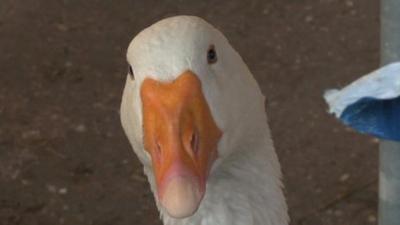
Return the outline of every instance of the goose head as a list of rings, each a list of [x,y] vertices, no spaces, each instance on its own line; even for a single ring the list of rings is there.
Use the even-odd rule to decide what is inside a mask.
[[[260,120],[266,121],[263,103],[264,99],[257,84],[242,59],[221,32],[200,18],[191,16],[178,16],[161,20],[139,33],[130,43],[127,53],[129,68],[121,106],[121,121],[126,134],[135,152],[142,163],[155,197],[158,207],[174,218],[184,218],[194,215],[201,204],[211,177],[221,164],[239,149],[243,142],[250,139],[252,135],[260,129]]]

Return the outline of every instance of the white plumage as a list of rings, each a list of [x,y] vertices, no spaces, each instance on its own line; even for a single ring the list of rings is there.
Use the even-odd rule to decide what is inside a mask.
[[[223,34],[202,19],[191,16],[178,16],[162,20],[140,32],[132,41],[128,49],[127,59],[133,70],[135,79],[127,78],[121,106],[121,121],[127,136],[135,152],[142,163],[163,220],[165,225],[288,225],[287,208],[282,189],[280,165],[271,138],[264,107],[264,97],[251,73],[239,55],[231,46]],[[197,76],[201,83],[201,88],[215,122],[223,134],[218,143],[218,157],[213,164],[207,180],[205,194],[194,214],[185,218],[176,218],[168,214],[160,202],[157,195],[157,186],[154,173],[152,158],[145,148],[143,126],[143,106],[140,92],[143,81],[149,78],[164,83],[174,82],[183,71],[191,71]],[[215,46],[218,59],[216,63],[212,64],[207,63],[207,51],[211,45]]]

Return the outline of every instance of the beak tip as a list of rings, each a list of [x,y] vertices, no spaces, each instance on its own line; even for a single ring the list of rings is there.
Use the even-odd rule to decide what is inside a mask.
[[[161,198],[161,204],[166,210],[169,215],[175,218],[185,218],[193,215],[197,210],[202,199],[203,195],[198,184],[195,180],[190,177],[176,177],[171,179],[166,186]]]

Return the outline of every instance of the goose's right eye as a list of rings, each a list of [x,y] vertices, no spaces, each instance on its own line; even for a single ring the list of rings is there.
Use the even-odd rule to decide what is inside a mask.
[[[134,75],[133,71],[132,66],[131,67],[129,64],[128,73],[132,80],[134,80]]]

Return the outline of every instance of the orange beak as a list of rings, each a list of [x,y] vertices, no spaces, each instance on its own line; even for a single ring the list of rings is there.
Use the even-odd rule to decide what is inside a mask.
[[[217,145],[222,133],[216,124],[212,116],[208,105],[202,92],[201,83],[197,76],[190,71],[186,71],[171,83],[164,83],[148,78],[144,80],[141,89],[141,96],[143,107],[144,142],[146,151],[150,153],[157,186],[157,194],[162,205],[171,216],[178,218],[187,217],[195,213],[205,193],[207,177],[212,164],[217,156]]]

